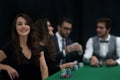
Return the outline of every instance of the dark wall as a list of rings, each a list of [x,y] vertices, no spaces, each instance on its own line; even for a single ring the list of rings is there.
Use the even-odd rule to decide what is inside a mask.
[[[73,21],[73,30],[70,36],[74,41],[78,41],[80,43],[84,46],[86,42],[89,37],[95,35],[96,33],[95,28],[96,30],[96,20],[102,17],[108,17],[112,19],[113,23],[113,25],[111,33],[112,33],[119,36],[120,32],[119,30],[120,22],[120,15],[119,17],[120,11],[120,1],[118,0],[0,0],[0,47],[10,39],[10,34],[11,30],[12,22],[16,14],[19,13],[23,12],[29,14],[32,18],[34,20],[41,18],[45,18],[47,17],[51,19],[53,26],[55,29],[56,31],[56,26],[57,20],[61,17],[70,17]]]
[[[7,41],[9,40],[10,36],[11,29],[12,23],[13,18],[16,12],[16,8],[15,5],[16,5],[14,1],[10,0],[12,1],[4,0],[0,0],[0,47]]]
[[[118,0],[119,1],[115,0],[83,0],[82,13],[82,29],[83,27],[82,31],[82,35],[83,39],[82,37],[83,40],[84,38],[83,43],[86,43],[86,40],[91,36],[96,34],[96,20],[102,17],[108,17],[112,19],[112,24],[113,22],[112,27],[111,34],[113,34],[119,36],[120,34],[119,28],[120,26],[120,13],[119,15],[120,11],[120,1]]]

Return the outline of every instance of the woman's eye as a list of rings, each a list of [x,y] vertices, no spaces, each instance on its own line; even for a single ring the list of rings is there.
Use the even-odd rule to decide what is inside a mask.
[[[16,24],[19,25],[23,25],[20,23]]]

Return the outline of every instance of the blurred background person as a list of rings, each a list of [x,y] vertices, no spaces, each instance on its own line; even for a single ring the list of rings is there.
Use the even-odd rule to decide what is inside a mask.
[[[59,65],[56,65],[59,63],[57,63],[59,59],[56,53],[55,46],[53,38],[54,34],[53,31],[54,29],[51,24],[49,20],[47,19],[38,19],[40,20],[36,20],[35,25],[36,28],[40,35],[40,37],[42,33],[42,38],[40,40],[40,44],[42,44],[44,48],[45,57],[49,72],[49,75],[51,75],[55,73],[60,70],[67,68],[71,68],[77,63],[71,62]]]
[[[68,18],[64,18],[60,19],[60,20],[57,26],[57,31],[54,36],[55,48],[57,52],[57,56],[58,55],[60,59],[59,58],[60,61],[56,63],[59,63],[60,64],[73,61],[78,60],[76,61],[81,62],[82,56],[81,56],[83,51],[82,50],[82,45],[76,42],[75,43],[73,42],[72,41],[69,37],[70,34],[72,30],[72,20]]]
[[[86,44],[86,48],[83,60],[84,60],[85,63],[88,63],[93,66],[100,66],[98,65],[102,63],[104,65],[111,66],[117,65],[119,64],[120,66],[120,37],[112,35],[110,33],[112,25],[112,22],[110,18],[100,18],[97,22],[97,29],[96,27],[97,36],[96,36],[89,38]]]

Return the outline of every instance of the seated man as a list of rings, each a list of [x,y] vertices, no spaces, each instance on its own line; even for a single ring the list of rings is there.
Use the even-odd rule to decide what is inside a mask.
[[[72,28],[72,21],[71,20],[67,18],[62,18],[57,27],[58,30],[54,36],[55,47],[57,52],[56,53],[58,54],[55,54],[59,57],[56,57],[60,59],[57,59],[58,63],[57,61],[58,65],[64,63],[70,62],[73,61],[78,60],[79,63],[81,60],[80,61],[82,52],[82,47],[79,43],[75,42],[77,43],[73,43],[68,37],[70,35]]]
[[[101,63],[107,66],[113,66],[119,64],[120,66],[120,37],[116,37],[116,36],[110,34],[111,26],[111,20],[108,18],[102,18],[97,21],[97,26],[96,30],[97,32],[97,36],[96,36],[89,38],[89,40],[87,41],[85,53],[83,57],[83,61],[86,63],[90,63],[90,65],[95,66],[99,66]]]

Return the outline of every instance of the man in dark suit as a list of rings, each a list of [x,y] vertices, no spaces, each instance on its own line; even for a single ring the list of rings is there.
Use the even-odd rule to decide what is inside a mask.
[[[57,53],[56,51],[57,55],[56,53],[57,57],[57,61],[59,61],[56,63],[60,64],[69,62],[77,60],[80,62],[81,58],[80,60],[82,52],[82,47],[79,43],[75,42],[77,43],[73,43],[71,39],[68,38],[68,37],[70,34],[72,30],[72,21],[71,20],[67,18],[62,18],[64,19],[61,19],[57,27],[57,30],[59,30],[55,33],[54,38],[55,46]]]

